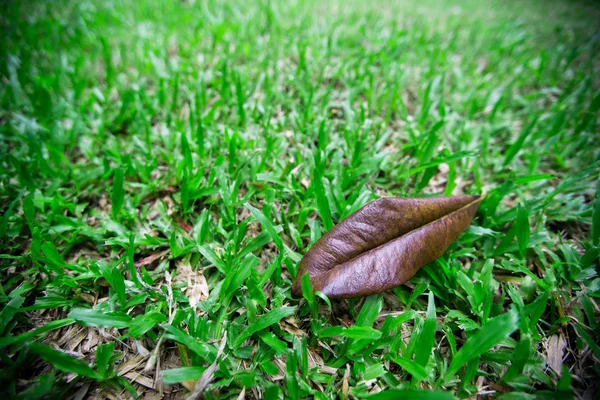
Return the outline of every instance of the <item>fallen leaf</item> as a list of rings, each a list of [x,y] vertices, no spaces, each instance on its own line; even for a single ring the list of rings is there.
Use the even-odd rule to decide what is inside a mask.
[[[208,286],[206,279],[202,273],[198,273],[194,279],[195,280],[188,283],[188,289],[187,294],[189,301],[191,307],[194,308],[199,301],[202,301],[207,299],[209,295],[209,291]]]
[[[323,367],[319,367],[319,372],[331,375],[337,375],[337,373],[338,369],[336,368],[325,366],[321,366]]]
[[[150,389],[154,389],[154,384],[152,379],[142,375],[138,372],[130,372],[126,374],[125,373],[124,377],[145,387]]]
[[[187,233],[190,234],[188,233],[192,230],[192,226],[181,220],[177,218],[175,220],[178,225]]]
[[[160,392],[152,392],[148,391],[144,393],[144,400],[161,400],[165,398],[166,398],[163,393],[162,395]]]
[[[273,360],[274,364],[275,364],[279,371],[279,375],[272,376],[271,375],[270,380],[274,382],[276,381],[283,380],[285,376],[286,370],[286,361],[284,360],[280,357],[275,357]]]
[[[86,396],[90,387],[91,383],[89,382],[85,382],[79,389],[72,398],[72,400],[82,400],[87,397]]]
[[[306,332],[305,332],[299,328],[296,322],[294,317],[289,317],[279,322],[279,326],[286,331],[294,335],[301,336],[307,336]]]
[[[191,307],[194,307],[200,301],[206,300],[209,295],[209,290],[206,278],[200,270],[193,270],[189,262],[181,260],[177,262],[177,274],[175,282],[178,283],[186,283],[186,286],[183,290],[188,298]]]
[[[135,340],[135,342],[137,353],[143,357],[149,357],[150,355],[150,353],[141,342],[140,340]]]
[[[187,380],[180,383],[189,391],[190,392],[192,392],[194,390],[197,380]]]
[[[122,376],[132,371],[142,364],[144,361],[144,357],[142,356],[137,355],[130,358],[122,365],[120,367],[118,372],[118,376]]]
[[[546,361],[551,368],[560,376],[562,372],[562,363],[564,350],[566,347],[567,343],[562,332],[561,332],[550,337],[547,343],[547,350]]]
[[[237,398],[237,400],[241,400],[245,399],[245,389],[246,391],[245,387],[243,387],[241,392],[240,393]]]
[[[171,250],[164,250],[164,251],[152,254],[136,262],[135,263],[136,268],[137,267],[149,265],[153,263],[156,260],[163,257],[168,254]]]
[[[348,381],[350,373],[350,368],[348,364],[346,366],[346,370],[344,374],[342,385],[342,389],[343,399],[347,399],[348,398],[349,388],[349,381]]]
[[[309,354],[308,361],[309,369],[311,369],[315,367],[321,367],[325,364],[322,358],[318,353],[314,351],[309,348],[308,351],[308,356]]]
[[[215,376],[214,374],[217,369],[226,344],[227,336],[227,332],[224,332],[215,361],[204,371],[200,378],[196,383],[192,392],[187,398],[187,400],[196,400],[201,397],[203,397],[202,395],[207,388],[209,384],[213,381]]]
[[[320,291],[332,298],[347,298],[358,297],[379,293],[400,285],[409,280],[420,268],[441,256],[446,250],[470,224],[482,199],[478,196],[457,196],[451,197],[413,199],[382,198],[368,204],[341,222],[323,236],[306,254],[302,260],[295,280],[292,287],[292,295],[301,297],[301,280],[304,273],[309,273],[314,291]]]

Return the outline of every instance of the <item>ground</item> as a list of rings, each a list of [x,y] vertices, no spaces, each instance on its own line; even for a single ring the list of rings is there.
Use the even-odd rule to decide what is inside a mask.
[[[241,1],[64,1],[56,2],[2,1],[0,116],[0,304],[0,390],[5,398],[183,398],[195,389],[194,397],[266,399],[403,398],[468,398],[495,396],[507,399],[593,397],[600,374],[599,294],[600,210],[598,112],[600,107],[598,7],[593,1],[358,1]],[[349,301],[309,295],[299,301],[289,294],[301,257],[323,233],[366,203],[381,197],[428,197],[479,193],[485,196],[469,229],[436,261],[422,268],[408,283],[382,294]]]

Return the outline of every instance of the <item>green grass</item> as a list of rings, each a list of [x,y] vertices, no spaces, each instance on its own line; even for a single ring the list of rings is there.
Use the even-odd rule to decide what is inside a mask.
[[[0,389],[3,398],[62,398],[69,395],[108,397],[165,393],[169,397],[183,396],[199,379],[206,398],[318,398],[468,398],[483,393],[511,399],[591,393],[600,375],[599,295],[600,187],[598,7],[585,1],[357,1],[80,1],[53,2],[3,1],[0,76],[0,271]],[[304,300],[291,299],[290,287],[302,255],[324,232],[366,203],[382,196],[410,197],[484,193],[486,197],[471,227],[439,260],[423,268],[409,283],[382,295],[345,301],[312,294],[309,281],[303,282]],[[426,397],[416,390],[435,391]]]

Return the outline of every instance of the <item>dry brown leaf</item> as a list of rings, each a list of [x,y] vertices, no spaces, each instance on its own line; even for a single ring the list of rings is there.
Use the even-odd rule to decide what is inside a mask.
[[[360,297],[382,292],[405,283],[422,267],[440,257],[470,224],[482,199],[480,196],[456,196],[450,197],[402,199],[396,198],[382,198],[366,205],[339,223],[319,239],[304,256],[292,286],[292,294],[297,297],[301,297],[301,282],[304,275],[309,274],[314,291],[320,291],[331,298],[347,298]]]
[[[98,330],[92,328],[88,328],[87,331],[87,340],[83,343],[81,347],[84,352],[89,352],[94,348],[97,346],[101,339],[98,333]]]
[[[280,327],[286,331],[294,335],[297,335],[306,336],[307,334],[299,328],[294,317],[293,316],[283,320],[279,322]]]
[[[186,294],[189,300],[190,306],[194,308],[199,301],[202,301],[207,299],[209,295],[209,290],[207,281],[202,271],[198,270],[194,271],[188,261],[179,260],[176,265],[177,269],[177,276],[175,280],[176,283],[184,283],[187,285],[183,290]]]
[[[92,295],[88,293],[80,293],[79,292],[78,297],[87,303],[91,305],[94,305],[96,300],[96,298]]]
[[[284,379],[286,371],[286,362],[280,356],[276,356],[273,360],[274,364],[275,364],[279,371],[279,374],[278,374],[274,376],[270,376],[269,379],[274,382],[279,381]]]
[[[187,380],[180,383],[190,392],[192,392],[194,389],[197,382],[196,380]]]
[[[175,219],[176,223],[186,232],[187,235],[192,230],[192,226],[181,220],[177,218]]]
[[[135,340],[135,344],[136,348],[138,354],[145,358],[149,356],[150,356],[150,354],[149,350],[145,348],[145,347],[140,340]]]
[[[486,380],[485,376],[479,376],[477,379],[476,383],[478,394],[486,393],[485,392],[486,384]]]
[[[319,346],[325,349],[331,353],[334,357],[338,357],[337,356],[335,352],[330,345],[327,344],[320,340],[319,340],[316,342],[320,345]],[[332,345],[335,344],[335,341],[332,341]]]
[[[203,393],[207,388],[214,378],[214,373],[218,367],[218,364],[226,344],[227,334],[226,330],[223,334],[217,355],[214,362],[205,370],[200,378],[197,382],[191,394],[187,398],[187,400],[196,400],[201,397]]]
[[[116,389],[103,389],[99,391],[87,398],[90,400],[122,400],[118,393],[117,393]]]
[[[152,381],[154,389],[158,391],[161,394],[163,394],[163,383],[161,371],[162,371],[161,361],[161,357],[157,357],[156,367],[154,373],[154,377]]]
[[[135,263],[135,266],[138,267],[149,265],[153,263],[157,259],[161,258],[170,253],[169,249],[153,254],[152,254],[140,260]]]
[[[71,336],[69,336],[69,338],[67,342],[67,349],[72,351],[76,349],[79,345],[87,336],[87,332],[83,331],[78,332],[77,335]]]
[[[348,364],[346,366],[346,370],[344,374],[342,386],[342,390],[343,398],[346,399],[348,398],[349,388],[349,384],[350,368]]]
[[[323,366],[319,368],[319,372],[331,375],[337,375],[338,368],[335,368],[327,366]]]
[[[129,358],[125,363],[121,365],[119,369],[118,376],[122,376],[130,372],[135,369],[142,364],[145,358],[141,356],[137,355],[136,356]]]
[[[154,384],[152,379],[143,375],[140,374],[142,373],[136,372],[130,372],[126,374],[125,373],[124,377],[141,385],[150,389],[154,389]]]
[[[196,277],[194,282],[190,282],[191,285],[188,290],[187,294],[190,302],[190,306],[194,308],[199,301],[202,301],[207,299],[209,295],[209,290],[208,285],[206,279],[202,273],[198,273]]]
[[[547,349],[546,361],[551,368],[560,376],[562,372],[562,363],[564,351],[567,345],[567,343],[562,332],[560,332],[552,336],[551,336],[546,345]]]
[[[237,400],[241,400],[245,399],[245,390],[246,392],[245,386],[240,393],[237,398]]]
[[[88,393],[90,386],[90,382],[85,382],[77,391],[73,397],[72,400],[82,400],[87,397],[86,396]]]
[[[324,362],[320,355],[316,352],[310,349],[308,349],[308,355],[309,355],[308,359],[308,363],[309,369],[313,369],[311,368],[323,366]]]
[[[365,385],[366,383],[367,387],[372,388],[369,392],[369,395],[373,395],[378,393],[381,392],[382,389],[376,384],[377,380],[378,379],[371,379],[373,380],[365,381]]]
[[[66,329],[62,329],[59,337],[55,341],[56,344],[61,347],[65,344],[71,341],[74,336],[79,334],[79,333],[83,332],[87,335],[87,329],[78,325],[71,325]]]
[[[165,398],[165,396],[158,392],[151,392],[149,391],[144,394],[144,400],[160,400],[164,398]]]

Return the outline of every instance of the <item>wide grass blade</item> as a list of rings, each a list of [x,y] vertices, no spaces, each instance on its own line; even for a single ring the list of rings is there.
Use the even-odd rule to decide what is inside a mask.
[[[62,371],[75,373],[79,375],[95,379],[99,379],[99,374],[95,371],[86,363],[61,351],[55,350],[49,346],[37,343],[33,343],[28,347],[31,351],[37,354],[56,368]]]
[[[106,312],[94,309],[74,308],[69,312],[68,317],[73,319],[85,326],[100,327],[129,328],[132,318],[127,314],[116,312]]]
[[[165,370],[161,372],[163,383],[169,385],[186,381],[190,380],[194,381],[200,379],[202,375],[206,369],[206,367],[199,367],[186,367],[170,369]]]
[[[277,232],[272,222],[268,220],[262,212],[254,207],[248,203],[246,203],[245,206],[252,214],[261,225],[266,232],[268,232],[272,239],[275,243],[280,252],[280,253],[284,253],[284,249],[283,242],[280,235]]]
[[[124,174],[122,168],[116,168],[114,172],[111,201],[112,205],[111,210],[113,218],[117,218],[117,217],[123,206],[124,202],[125,193],[124,186]]]
[[[531,133],[536,125],[539,117],[535,117],[519,135],[515,142],[509,147],[506,153],[504,164],[506,166],[509,164],[522,148],[526,139]]]
[[[430,291],[428,298],[428,304],[425,322],[419,336],[416,346],[414,362],[419,365],[424,366],[426,365],[429,359],[435,338],[436,322],[436,314],[433,293]]]
[[[466,342],[457,353],[452,360],[445,375],[446,381],[455,375],[463,365],[487,351],[507,338],[513,332],[518,328],[518,314],[514,309],[507,313],[490,320],[483,326],[472,336],[468,338]]]
[[[333,222],[331,214],[331,210],[329,200],[326,195],[325,190],[323,183],[323,174],[322,167],[317,164],[314,169],[313,174],[313,179],[312,184],[317,203],[317,207],[325,229],[325,231],[329,231],[333,226]]]
[[[25,333],[15,336],[6,336],[0,338],[0,348],[6,346],[25,341],[32,339],[35,337],[44,333],[70,325],[74,323],[76,319],[70,318],[63,319],[51,321],[41,327]]]
[[[291,307],[287,306],[272,310],[258,318],[255,322],[249,325],[239,336],[234,343],[234,347],[238,347],[247,339],[252,335],[257,332],[261,331],[266,328],[280,321],[281,320],[294,314],[296,307]]]

